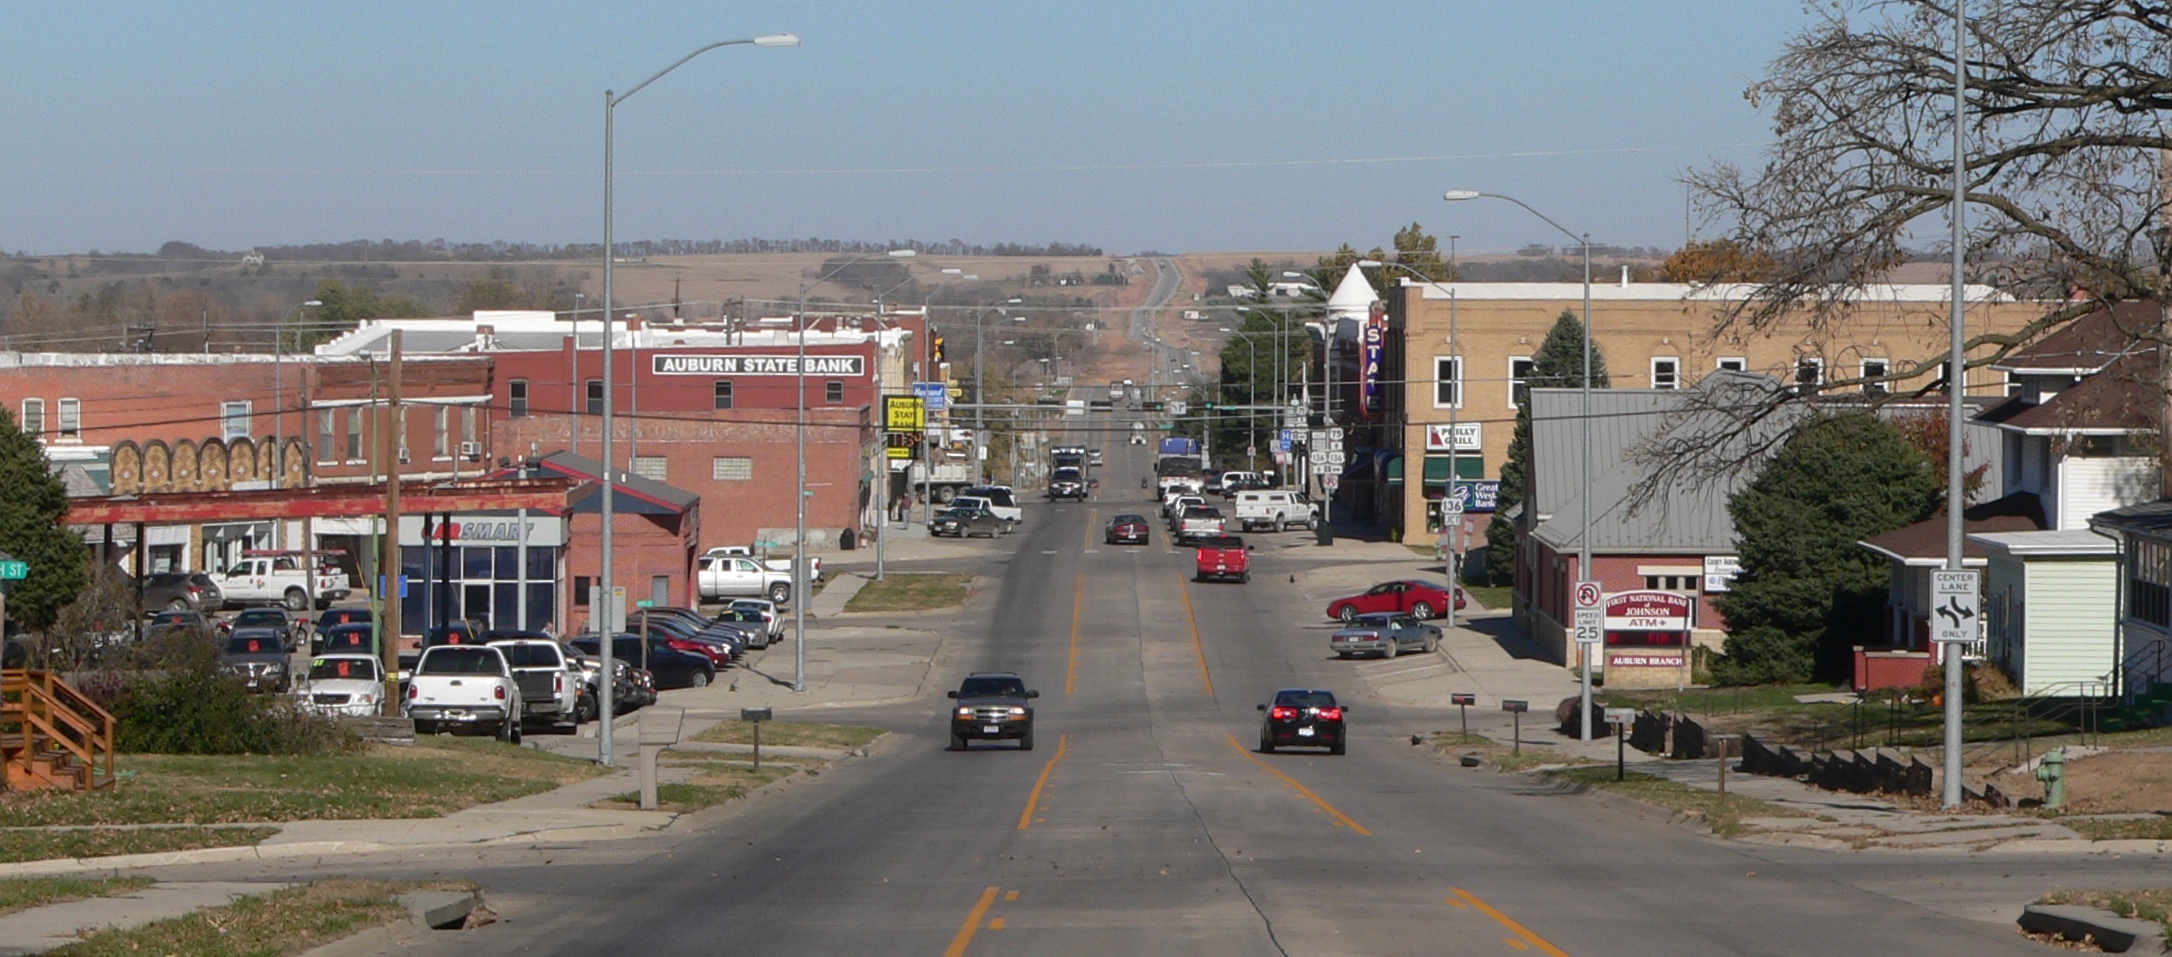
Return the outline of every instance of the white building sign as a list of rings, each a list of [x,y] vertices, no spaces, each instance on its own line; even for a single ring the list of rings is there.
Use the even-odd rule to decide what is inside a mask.
[[[1453,424],[1427,424],[1426,429],[1426,450],[1430,452],[1444,452],[1449,451],[1478,453],[1482,451],[1482,423],[1469,422]]]
[[[795,354],[771,355],[747,354],[692,354],[660,353],[652,356],[652,372],[656,375],[725,376],[798,376],[799,357]],[[858,355],[810,355],[806,356],[807,365],[805,375],[813,377],[859,377],[865,375],[865,357]]]
[[[1738,556],[1705,556],[1703,560],[1703,591],[1707,593],[1728,593],[1731,581],[1740,570],[1740,560]]]

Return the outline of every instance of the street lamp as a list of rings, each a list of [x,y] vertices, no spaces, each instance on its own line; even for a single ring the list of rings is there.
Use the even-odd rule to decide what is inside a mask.
[[[1579,235],[1520,200],[1506,195],[1470,190],[1448,190],[1442,198],[1450,202],[1489,198],[1510,201],[1580,244],[1583,254],[1582,326],[1581,441],[1582,448],[1581,475],[1582,492],[1578,579],[1590,579],[1593,574],[1590,538],[1591,514],[1591,410],[1590,405],[1592,368],[1591,321],[1591,248],[1588,233]],[[1592,736],[1592,668],[1594,655],[1587,644],[1579,653],[1583,656],[1580,686],[1580,740],[1589,741]]]
[[[613,337],[614,195],[614,108],[658,79],[705,52],[725,46],[746,45],[769,47],[796,47],[801,40],[794,34],[776,34],[712,43],[696,49],[638,83],[622,95],[607,89],[604,94],[604,196],[602,306],[603,320],[602,484],[600,506],[600,593],[592,593],[592,608],[602,608],[604,617],[597,627],[601,678],[599,682],[599,764],[612,765],[613,721],[613,647],[615,635],[609,627],[615,610],[613,522],[615,518],[614,485],[610,468],[613,456]]]

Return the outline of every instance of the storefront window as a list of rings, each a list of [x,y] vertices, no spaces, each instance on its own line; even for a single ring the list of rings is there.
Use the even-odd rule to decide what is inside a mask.
[[[493,549],[486,547],[471,547],[462,548],[462,573],[464,578],[472,580],[477,579],[489,579],[493,577]]]
[[[518,549],[514,547],[497,547],[494,553],[495,577],[501,580],[513,580],[519,578],[519,568]]]
[[[532,582],[539,581],[555,581],[556,575],[555,550],[550,548],[542,548],[530,547],[527,560],[528,568],[526,578]]]

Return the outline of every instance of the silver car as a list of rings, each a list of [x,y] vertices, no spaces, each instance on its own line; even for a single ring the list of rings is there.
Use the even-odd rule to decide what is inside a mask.
[[[1392,658],[1406,651],[1431,652],[1438,648],[1442,633],[1438,627],[1422,623],[1416,618],[1406,613],[1373,613],[1358,616],[1331,635],[1330,646],[1339,658],[1347,659],[1357,655],[1372,655],[1384,658]]]

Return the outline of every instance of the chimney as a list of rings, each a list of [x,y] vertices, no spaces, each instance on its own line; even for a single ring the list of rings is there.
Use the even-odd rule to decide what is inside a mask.
[[[495,330],[493,325],[485,324],[478,324],[475,328],[475,345],[478,350],[492,348]]]

